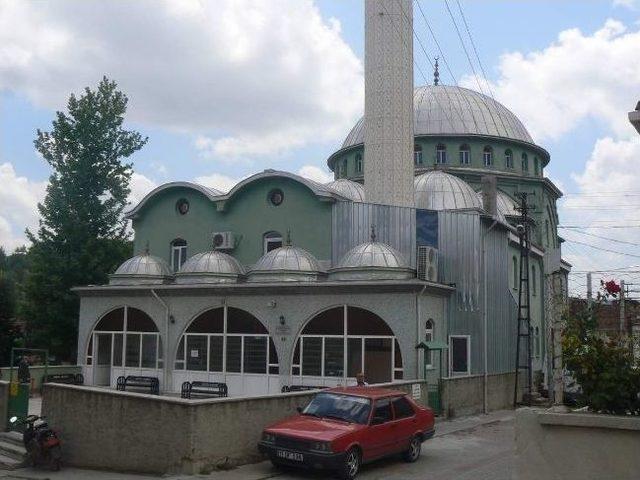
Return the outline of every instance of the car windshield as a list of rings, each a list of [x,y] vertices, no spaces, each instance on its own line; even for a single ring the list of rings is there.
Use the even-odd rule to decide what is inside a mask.
[[[302,414],[324,418],[332,418],[360,424],[366,424],[370,413],[371,404],[369,399],[355,396],[335,394],[336,393],[321,393],[316,395],[303,411]]]

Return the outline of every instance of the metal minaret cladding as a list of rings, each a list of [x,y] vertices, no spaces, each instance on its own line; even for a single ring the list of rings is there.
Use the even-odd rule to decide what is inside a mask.
[[[367,202],[401,206],[414,206],[413,131],[413,13],[412,0],[365,0],[365,117],[364,140],[364,185]]]

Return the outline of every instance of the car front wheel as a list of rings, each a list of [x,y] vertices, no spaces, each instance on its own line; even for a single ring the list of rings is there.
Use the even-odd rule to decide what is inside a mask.
[[[354,479],[357,475],[359,471],[361,462],[360,453],[358,449],[354,447],[349,450],[345,456],[344,462],[341,468],[338,473],[339,478],[343,480],[350,480]]]
[[[404,452],[403,457],[406,462],[412,463],[416,461],[419,457],[421,453],[421,449],[422,441],[418,436],[414,436],[411,440],[408,450]]]

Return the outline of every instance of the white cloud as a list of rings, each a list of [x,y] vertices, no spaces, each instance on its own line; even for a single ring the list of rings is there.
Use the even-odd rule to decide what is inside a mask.
[[[518,51],[501,56],[499,66],[500,76],[493,86],[495,96],[521,118],[536,140],[557,139],[579,127],[580,122],[587,119],[598,119],[617,136],[626,137],[636,134],[627,119],[627,114],[635,105],[640,87],[640,31],[630,31],[619,21],[607,20],[601,28],[591,35],[586,35],[576,28],[560,32],[556,41],[545,49],[524,54]],[[467,76],[462,83],[473,88],[475,83]]]
[[[151,191],[159,185],[153,180],[139,173],[133,172],[129,186],[131,191],[128,200],[129,207],[134,207],[138,203]]]
[[[36,105],[59,109],[63,108],[69,93],[95,84],[105,74],[116,80],[130,98],[129,119],[143,124],[185,132],[201,140],[195,143],[206,154],[232,157],[271,154],[311,142],[335,140],[342,136],[363,111],[363,65],[341,37],[339,22],[334,19],[324,20],[312,0],[225,0],[205,1],[193,0],[117,2],[59,0],[55,2],[25,2],[21,0],[4,0],[0,6],[0,87],[27,95]]]
[[[333,180],[333,175],[328,170],[322,169],[316,166],[309,165],[305,165],[299,169],[298,174],[301,176],[320,183],[327,183]]]
[[[630,9],[635,9],[636,5],[636,0],[613,0],[612,5],[615,7],[622,7]]]
[[[28,243],[24,234],[25,228],[30,228],[33,232],[37,231],[39,215],[37,211],[37,204],[44,198],[47,182],[35,182],[18,175],[10,162],[0,164],[0,204],[3,208],[0,212],[0,246],[4,247],[6,251],[11,251],[17,247]]]
[[[195,178],[193,182],[203,185],[207,187],[216,189],[223,192],[228,192],[240,179],[235,179],[218,173],[214,173],[210,175],[200,176]]]

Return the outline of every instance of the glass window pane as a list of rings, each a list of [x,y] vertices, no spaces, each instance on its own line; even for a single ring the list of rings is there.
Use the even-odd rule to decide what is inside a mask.
[[[103,316],[96,326],[94,330],[97,331],[122,331],[124,327],[124,308],[119,308],[110,312]]]
[[[207,371],[207,337],[204,335],[190,335],[186,337],[186,366],[187,370],[200,371]]]
[[[301,333],[305,335],[344,335],[344,307],[337,307],[320,313],[311,320],[305,327]]]
[[[413,408],[408,400],[404,397],[398,397],[392,401],[395,417],[395,419],[398,419],[412,417],[415,413]]]
[[[279,363],[276,348],[272,338],[270,336],[269,339],[269,364],[277,364]]]
[[[403,366],[402,357],[400,347],[398,342],[396,338],[394,341],[395,343],[395,347],[394,345],[395,351],[394,368],[402,368]]]
[[[122,358],[123,338],[123,334],[114,334],[113,343],[113,366],[122,366]]]
[[[142,368],[156,368],[157,350],[157,335],[154,334],[150,335],[142,335],[142,359],[141,364]]]
[[[335,377],[342,377],[344,372],[344,343],[343,338],[325,338],[324,376]]]
[[[186,331],[188,333],[223,333],[224,323],[224,308],[215,308],[207,311],[198,316],[189,326]]]
[[[140,310],[135,308],[129,307],[127,310],[127,331],[132,332],[157,332],[158,330],[155,324],[151,318],[147,314]]]
[[[248,312],[236,308],[228,307],[227,328],[228,333],[259,334],[267,334],[268,332],[262,323],[256,318]]]
[[[180,370],[184,369],[184,349],[185,337],[183,336],[180,340],[176,354],[175,369],[180,369]]]
[[[210,340],[209,355],[209,371],[219,372],[223,372],[223,342],[224,340],[223,336],[211,336],[209,342]]]
[[[266,373],[267,355],[267,337],[260,337],[246,336],[244,339],[244,373]]]
[[[391,339],[385,338],[365,338],[365,372],[367,382],[371,384],[388,382],[392,380],[391,347]]]
[[[362,339],[358,338],[348,338],[347,343],[347,376],[350,377],[355,378],[358,373],[362,372]]]
[[[242,338],[238,336],[227,336],[226,368],[227,372],[232,372],[237,373],[241,372],[241,348]]]
[[[322,338],[316,337],[308,337],[303,338],[302,359],[302,375],[321,376],[321,364],[322,342]]]
[[[466,337],[452,337],[451,342],[452,372],[454,373],[468,373],[468,342]]]
[[[97,354],[96,365],[111,365],[111,356],[112,334],[96,334],[98,348],[97,349]]]
[[[385,399],[376,401],[373,416],[373,418],[380,417],[384,423],[393,419],[390,400]]]
[[[126,334],[126,344],[125,367],[139,367],[140,357],[140,334]]]

